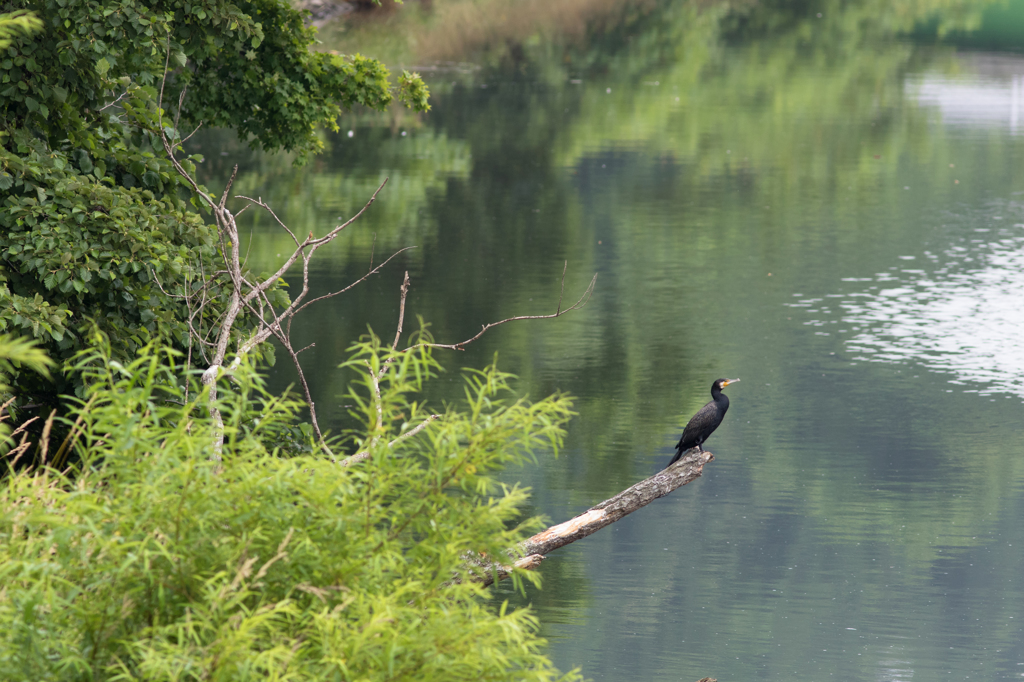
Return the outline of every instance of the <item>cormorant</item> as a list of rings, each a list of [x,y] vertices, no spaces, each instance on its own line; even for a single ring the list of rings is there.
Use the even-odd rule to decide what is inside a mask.
[[[702,452],[702,445],[721,423],[729,406],[729,399],[722,393],[722,389],[732,383],[739,382],[739,379],[728,379],[720,378],[713,383],[711,391],[712,400],[700,409],[689,421],[685,427],[677,447],[677,451],[667,466],[671,466],[688,450],[695,447]]]

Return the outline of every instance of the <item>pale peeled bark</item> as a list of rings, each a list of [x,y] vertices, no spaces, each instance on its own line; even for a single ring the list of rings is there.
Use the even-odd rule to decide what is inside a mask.
[[[607,526],[701,476],[704,465],[715,459],[711,452],[691,449],[673,465],[638,483],[569,520],[551,527],[533,536],[523,543],[514,551],[514,555],[523,557],[515,562],[516,567],[531,570],[537,567],[548,553],[589,535]],[[508,577],[510,571],[509,566],[492,566],[479,577],[485,586]]]

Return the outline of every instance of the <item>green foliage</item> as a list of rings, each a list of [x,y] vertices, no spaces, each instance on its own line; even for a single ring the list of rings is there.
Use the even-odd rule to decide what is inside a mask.
[[[0,499],[0,668],[10,682],[45,680],[550,680],[559,676],[541,652],[536,620],[529,610],[490,607],[465,558],[473,552],[498,557],[538,523],[521,517],[526,490],[497,483],[497,468],[530,460],[538,447],[558,447],[570,408],[567,398],[555,397],[533,404],[509,398],[508,376],[492,368],[466,375],[466,408],[449,410],[420,434],[385,446],[425,412],[411,398],[437,367],[427,350],[396,355],[372,339],[356,344],[350,366],[362,369],[368,383],[354,393],[365,407],[377,401],[366,371],[392,360],[382,385],[382,431],[362,433],[361,444],[377,443],[368,461],[345,468],[321,457],[283,458],[270,446],[291,421],[297,405],[266,395],[258,377],[246,365],[239,373],[239,384],[220,403],[227,429],[223,463],[211,461],[211,425],[198,417],[205,395],[186,401],[167,376],[173,353],[145,346],[130,365],[111,360],[105,342],[81,358],[80,369],[89,376],[87,401],[76,416],[82,420],[79,469],[69,478],[55,468],[7,477]],[[256,419],[248,408],[261,405]]]
[[[67,359],[83,344],[82,338],[91,317],[118,340],[118,357],[131,355],[158,331],[158,326],[180,344],[188,345],[188,311],[183,301],[163,294],[154,278],[166,280],[169,293],[179,296],[190,282],[199,278],[199,265],[216,257],[215,232],[172,195],[159,196],[146,187],[113,187],[96,179],[104,173],[101,160],[93,166],[88,156],[49,151],[43,142],[20,128],[12,137],[17,146],[14,153],[0,149],[11,187],[0,217],[0,243],[5,265],[0,270],[0,328],[45,342],[56,358]],[[153,185],[173,184],[171,174],[140,169],[139,178],[154,176]],[[20,387],[30,392],[46,389],[30,383]],[[63,382],[51,390],[67,390]]]
[[[4,84],[0,109],[8,119],[29,122],[53,142],[63,140],[89,151],[98,143],[96,126],[118,127],[103,110],[113,94],[125,92],[125,78],[142,86],[159,86],[167,64],[171,70],[166,96],[175,103],[182,88],[189,87],[180,115],[183,124],[236,128],[239,136],[267,150],[282,149],[308,154],[321,148],[314,127],[332,124],[343,108],[358,103],[378,107],[387,105],[392,99],[387,69],[375,60],[309,51],[316,33],[302,25],[302,14],[281,0],[258,0],[236,4],[219,0],[199,5],[183,0],[146,3],[129,0],[95,0],[88,2],[38,0],[25,4],[47,20],[45,31],[31,40],[19,40],[0,67]],[[424,87],[417,77],[399,83],[399,88],[412,92]]]
[[[0,57],[0,328],[41,341],[54,359],[65,363],[52,385],[31,375],[13,378],[20,396],[53,404],[61,392],[83,392],[79,380],[67,374],[69,358],[84,347],[83,337],[94,323],[113,340],[113,357],[125,362],[156,335],[171,340],[181,349],[189,347],[188,318],[194,312],[183,296],[196,291],[217,268],[219,246],[215,233],[181,196],[191,190],[166,157],[160,133],[180,142],[177,126],[229,126],[256,148],[293,150],[300,162],[323,147],[315,128],[335,128],[340,111],[358,104],[381,109],[395,97],[418,110],[428,109],[426,87],[417,76],[405,73],[393,89],[387,68],[372,58],[311,52],[315,32],[302,26],[302,14],[281,0],[194,4],[181,0],[145,4],[131,0],[39,0],[0,4],[2,10],[18,9],[0,27],[0,39],[10,40]],[[224,310],[224,288],[216,280],[202,290],[205,307],[192,326],[208,329]],[[236,342],[253,327],[244,316],[233,330]],[[183,168],[192,173],[201,156],[183,158]],[[279,303],[287,298],[280,289],[272,294]],[[34,22],[25,7],[44,20]]]
[[[35,372],[48,377],[50,368],[54,365],[52,360],[30,340],[13,337],[9,335],[0,335],[0,394],[9,388],[6,382],[8,377],[14,373],[16,366],[23,365]]]
[[[48,378],[54,364],[52,360],[30,340],[22,338],[16,338],[9,335],[0,335],[0,395],[4,394],[9,390],[8,379],[22,368],[24,368]],[[0,454],[9,450],[10,428],[8,421],[9,414],[6,410],[10,405],[1,405],[0,410]]]
[[[43,26],[42,21],[31,12],[21,10],[0,15],[0,51],[8,48],[14,36],[20,34],[29,34],[40,30]]]

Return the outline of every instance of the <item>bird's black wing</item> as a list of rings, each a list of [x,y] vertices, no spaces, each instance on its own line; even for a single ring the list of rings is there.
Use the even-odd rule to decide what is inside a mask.
[[[697,445],[697,440],[705,429],[713,422],[717,412],[715,404],[713,401],[703,406],[688,422],[676,447],[684,450]]]

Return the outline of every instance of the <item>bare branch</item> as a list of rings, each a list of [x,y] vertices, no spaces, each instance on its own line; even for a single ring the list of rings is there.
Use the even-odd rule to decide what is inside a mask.
[[[400,299],[400,310],[398,323],[394,342],[392,346],[392,350],[396,350],[402,333],[406,300],[410,284],[409,271],[405,271],[403,283],[400,289],[401,294]]]
[[[193,136],[197,133],[202,126],[204,122],[201,120],[194,130],[187,136],[181,140],[180,144],[182,145],[189,140]],[[184,89],[183,92],[184,95]]]
[[[173,149],[164,132],[162,126],[160,132],[161,139],[165,152],[178,174],[188,182],[193,192],[209,205],[212,208],[216,208],[216,203],[212,197],[203,191],[193,177],[184,168],[174,155]]]
[[[178,132],[180,116],[187,90],[187,84],[186,84],[179,95],[178,107],[175,114],[174,125],[174,129]],[[181,140],[182,145],[188,138],[187,137],[186,140]],[[192,134],[196,133],[194,130]],[[198,130],[197,126],[196,130]]]
[[[167,40],[167,44],[165,60],[165,64],[162,77],[157,106],[158,122],[162,135],[163,134],[162,115],[162,103],[166,78],[169,68],[169,62],[171,46],[170,41],[171,37],[168,31]]]
[[[219,200],[203,191],[174,154],[185,140],[178,143],[168,138],[162,119],[162,100],[169,68],[171,39],[168,35],[158,106],[159,134],[166,154],[177,172],[213,211],[217,227],[217,236],[225,269],[216,273],[199,289],[200,301],[195,306],[190,284],[182,297],[186,302],[190,336],[199,342],[198,347],[208,365],[202,376],[202,384],[208,388],[207,406],[214,428],[213,459],[220,461],[224,435],[223,419],[217,406],[217,381],[223,376],[231,378],[246,354],[272,336],[279,340],[292,359],[301,382],[317,438],[329,454],[329,449],[319,428],[314,403],[298,355],[314,344],[296,352],[290,340],[291,322],[296,314],[312,303],[341,294],[378,272],[400,251],[376,268],[372,266],[367,274],[344,289],[306,302],[309,291],[309,263],[317,249],[331,242],[367,210],[388,182],[386,177],[363,207],[347,221],[334,227],[324,237],[314,238],[312,231],[302,242],[262,198],[240,197],[250,203],[234,214],[226,206],[239,169],[235,166]],[[275,221],[292,238],[295,248],[274,274],[262,281],[252,281],[244,273],[240,253],[240,241],[237,217],[250,206],[258,206],[268,211]],[[277,312],[266,293],[300,258],[302,262],[302,290],[281,312]],[[226,272],[231,284],[226,307],[210,327],[205,337],[202,332],[204,307],[211,301],[207,288]],[[251,312],[258,322],[255,332],[237,348],[234,358],[228,366],[225,362],[234,322],[243,311]],[[383,409],[378,381],[376,381],[377,414],[377,439],[383,431]],[[177,127],[186,92],[184,88],[179,97],[173,137],[180,140]],[[207,357],[205,346],[213,348],[212,357]],[[153,276],[161,290],[167,294],[159,280]],[[401,333],[401,316],[396,344]],[[404,293],[402,312],[404,318]]]
[[[360,217],[372,204],[379,193],[388,182],[386,177],[361,210],[346,222],[335,227],[324,236],[314,239],[312,235],[302,242],[298,244],[296,249],[279,268],[277,272],[255,287],[254,290],[245,295],[245,300],[250,300],[270,287],[272,283],[283,277],[301,255],[304,261],[304,270],[308,269],[308,263],[316,249],[334,240],[340,232]],[[265,208],[267,204],[258,199],[257,205]],[[306,247],[310,247],[310,254],[304,253]]]
[[[242,195],[236,195],[236,197],[251,202],[251,205],[255,205],[265,209],[277,223],[282,228],[290,235],[297,248],[301,248],[299,241],[293,232],[276,214],[271,207],[262,201],[262,199],[255,199]],[[236,216],[241,213],[241,210]],[[242,209],[245,210],[246,206]]]
[[[167,138],[162,121],[162,104],[164,89],[168,72],[170,51],[170,37],[168,33],[164,71],[162,75],[159,96],[157,105],[159,133],[165,152],[178,174],[188,182],[193,192],[205,201],[212,208],[217,208],[213,198],[204,192],[195,180],[184,168],[174,155],[174,148]],[[179,114],[185,91],[184,89],[179,99]],[[174,127],[177,128],[177,117]]]
[[[563,271],[560,284],[560,292],[559,296],[558,305],[556,309],[556,316],[560,314],[561,310],[561,305],[564,292],[564,287],[565,273],[566,275],[568,260],[564,261]]]
[[[238,164],[235,164],[231,175],[224,189],[220,202],[220,207],[222,210],[225,208],[226,202],[230,192],[230,190],[237,175],[238,169]]]
[[[406,299],[410,285],[410,281],[408,271],[405,271],[404,280],[400,290],[400,311],[395,340],[392,346],[392,351],[396,350],[399,342],[403,327]],[[377,376],[378,381],[382,379],[387,373],[396,355],[391,355],[385,360],[380,369]]]
[[[103,111],[108,108],[114,106],[129,93],[125,91],[115,99],[115,100],[97,110],[99,111]]]
[[[327,445],[320,430],[316,413],[316,407],[306,380],[305,375],[298,357],[298,353],[294,351],[288,338],[283,333],[276,335],[282,342],[289,354],[296,368],[304,393],[305,398],[310,411],[311,421],[316,437],[329,456],[333,456],[333,453]]]
[[[245,255],[242,262],[242,268],[246,267],[251,249],[254,233],[254,228],[250,228],[249,239]],[[235,215],[235,220],[252,204],[247,204],[239,211]]]
[[[397,251],[387,259],[365,275],[344,288],[335,292],[323,295],[307,302],[295,310],[292,314],[296,315],[307,307],[320,301],[345,293],[359,284],[365,281],[372,275],[377,273],[393,259],[405,251],[418,248],[414,246],[405,247]]]
[[[546,315],[527,315],[510,317],[497,322],[482,325],[481,331],[474,336],[464,341],[453,344],[421,343],[406,348],[403,352],[422,347],[441,348],[456,350],[464,350],[465,346],[477,340],[492,328],[513,321],[557,318],[571,311],[583,308],[589,301],[596,283],[597,275],[595,274],[587,288],[578,300],[571,306],[563,310],[561,308],[561,295],[559,301],[558,308],[555,313]]]
[[[391,448],[398,443],[417,434],[432,422],[441,416],[437,414],[432,414],[415,427],[398,436],[393,440],[389,442],[387,447]],[[338,462],[342,466],[348,466],[364,460],[368,458],[371,450],[367,449],[352,455]]]

